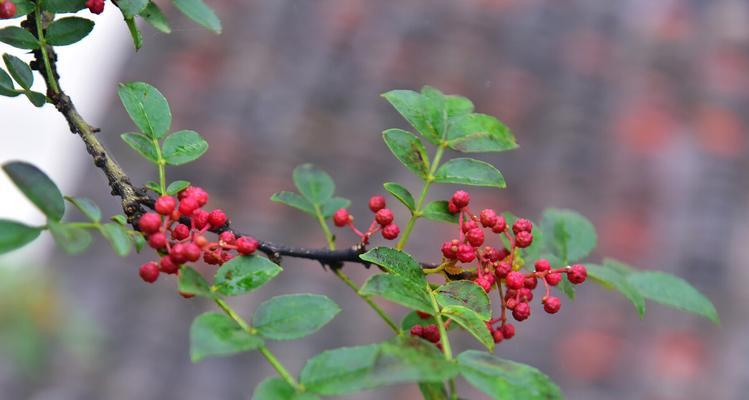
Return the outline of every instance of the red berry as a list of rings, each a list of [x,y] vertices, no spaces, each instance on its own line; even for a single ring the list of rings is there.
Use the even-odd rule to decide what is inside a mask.
[[[481,287],[485,292],[489,292],[491,289],[493,283],[486,279],[487,278],[482,277],[475,280],[475,283]]]
[[[161,249],[165,248],[167,243],[167,239],[165,234],[160,232],[152,233],[148,238],[148,243],[151,248],[156,249]]]
[[[580,264],[575,265],[571,266],[570,270],[566,273],[569,281],[574,284],[581,284],[586,280],[587,276],[587,272],[586,267]]]
[[[499,260],[503,260],[509,256],[510,255],[510,251],[507,248],[503,247],[498,251],[498,258]]]
[[[484,235],[483,231],[479,228],[474,228],[466,233],[466,239],[473,247],[477,247],[481,246],[484,242]]]
[[[465,263],[469,263],[475,259],[475,252],[471,245],[463,243],[458,246],[457,257],[461,262]]]
[[[551,266],[550,262],[546,259],[540,259],[535,262],[535,270],[538,272],[545,272],[550,270]]]
[[[517,247],[521,248],[525,248],[531,245],[533,240],[533,237],[531,233],[527,231],[521,231],[516,234],[516,239],[515,243]]]
[[[512,310],[513,309],[519,304],[518,300],[516,298],[512,297],[513,298],[507,298],[505,301],[505,305],[507,308]]]
[[[196,244],[192,243],[185,243],[184,246],[184,254],[187,261],[194,262],[199,260],[202,252],[200,248]]]
[[[160,261],[159,266],[160,264],[160,270],[165,273],[169,274],[173,274],[179,271],[179,265],[174,263],[170,256],[163,256]]]
[[[386,202],[385,198],[381,195],[374,195],[376,196],[372,196],[369,200],[369,204],[368,204],[371,211],[375,213],[382,209],[386,207]]]
[[[140,229],[143,233],[150,234],[158,231],[161,225],[161,217],[155,213],[150,212],[142,215],[139,220],[138,225]]]
[[[513,289],[519,289],[524,286],[525,276],[521,273],[517,271],[512,271],[507,274],[506,278],[506,283],[508,288]]]
[[[500,260],[499,256],[499,252],[493,247],[489,246],[485,246],[483,250],[482,255],[483,259],[487,262],[496,262]]]
[[[178,294],[182,297],[186,299],[187,299],[191,298],[195,296],[194,294],[186,293],[187,292],[178,291]]]
[[[515,329],[514,325],[510,324],[505,324],[500,328],[502,332],[504,338],[509,340],[510,339],[515,336]]]
[[[215,209],[210,212],[208,216],[208,222],[213,229],[223,226],[227,221],[227,217],[223,210]]]
[[[207,251],[203,253],[203,259],[207,264],[212,265],[217,265],[222,263],[222,260],[220,256],[215,253]]]
[[[416,314],[422,319],[427,319],[431,317],[432,316],[428,313],[422,311],[418,311],[417,309]]]
[[[200,248],[204,248],[209,242],[207,238],[203,235],[199,235],[195,237],[194,236],[193,243],[196,245]]]
[[[235,243],[236,239],[236,236],[230,231],[223,231],[219,236],[220,241],[230,245]]]
[[[380,225],[384,227],[390,225],[393,221],[394,217],[392,212],[389,208],[384,208],[376,212],[375,217],[376,222]]]
[[[392,223],[382,228],[382,229],[381,233],[383,237],[384,238],[388,240],[392,240],[398,237],[400,231],[399,227],[394,223]]]
[[[436,343],[440,341],[440,333],[436,325],[434,324],[430,324],[432,325],[424,326],[423,329],[423,333],[422,337],[425,339],[434,343]]]
[[[512,312],[513,317],[518,321],[522,321],[528,319],[531,313],[530,306],[526,303],[521,302],[515,306]]]
[[[505,261],[501,261],[496,267],[495,265],[495,274],[497,279],[504,279],[512,270],[512,265]]]
[[[149,262],[142,265],[139,270],[139,274],[142,279],[147,283],[151,283],[155,282],[158,278],[159,274],[159,269],[158,265],[154,262]]]
[[[520,218],[513,224],[512,229],[515,234],[518,234],[519,232],[523,232],[523,231],[531,233],[532,231],[532,222],[526,219],[522,218]]]
[[[468,206],[470,199],[470,195],[466,192],[462,190],[458,190],[452,196],[451,200],[455,205],[458,209],[462,209]]]
[[[524,287],[518,290],[518,297],[521,302],[529,302],[533,300],[533,292],[529,289]]]
[[[450,259],[457,259],[457,253],[459,244],[459,240],[453,239],[455,240],[444,242],[441,248],[442,253],[445,258]]]
[[[448,202],[448,212],[452,214],[456,214],[461,210],[452,202],[454,201],[450,200]]]
[[[474,229],[478,228],[478,224],[474,221],[472,220],[468,220],[464,222],[461,228],[464,233],[466,233],[473,229]]]
[[[532,290],[536,288],[538,283],[537,278],[533,275],[526,277],[524,283],[524,287]]]
[[[178,224],[172,229],[172,233],[171,235],[173,239],[178,240],[183,240],[189,237],[190,231],[190,230],[186,225],[182,224]]]
[[[188,198],[193,198],[198,204],[200,208],[208,202],[208,193],[200,187],[191,186],[179,193],[179,199],[182,200]]]
[[[224,263],[229,261],[234,258],[234,255],[228,252],[225,252],[221,254],[222,261],[224,262]]]
[[[550,274],[546,275],[545,279],[548,284],[552,286],[555,286],[559,284],[562,278],[561,274],[559,273],[548,273]]]
[[[176,199],[171,196],[165,195],[158,198],[155,203],[155,210],[160,214],[165,216],[171,214],[175,210],[176,206]]]
[[[351,218],[351,217],[348,211],[344,208],[340,208],[334,213],[333,218],[334,224],[338,227],[342,227],[346,225],[350,222]]]
[[[259,246],[259,242],[255,239],[251,237],[243,236],[236,240],[237,251],[244,255],[248,255],[253,254],[257,250]]]
[[[556,313],[560,310],[561,306],[561,302],[559,298],[557,297],[552,296],[544,299],[543,302],[544,309],[547,313],[551,314],[555,314]]]
[[[175,264],[184,264],[187,260],[187,256],[185,250],[185,244],[179,243],[171,247],[169,255],[172,260]]]
[[[178,209],[181,214],[189,216],[192,215],[195,210],[199,208],[199,205],[196,199],[192,197],[187,197],[180,201]]]
[[[201,230],[207,226],[209,222],[209,213],[201,209],[197,209],[193,211],[191,218],[193,223],[196,228]]]
[[[501,330],[496,330],[492,332],[492,335],[494,343],[499,343],[504,339],[503,334]]]
[[[500,214],[497,218],[497,222],[492,227],[492,231],[495,233],[501,233],[505,231],[507,227],[507,224],[504,216]]]
[[[487,228],[490,228],[496,225],[498,219],[495,211],[491,209],[485,209],[480,212],[480,221],[482,225]]]
[[[423,335],[424,331],[424,327],[420,325],[415,325],[410,328],[410,334],[414,336],[420,337]]]
[[[105,4],[105,0],[87,0],[85,5],[90,11],[91,12],[95,14],[100,14],[103,12]]]

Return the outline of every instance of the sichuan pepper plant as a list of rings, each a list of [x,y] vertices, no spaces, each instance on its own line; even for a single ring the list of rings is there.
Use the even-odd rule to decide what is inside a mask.
[[[393,90],[382,95],[410,125],[412,130],[388,129],[382,133],[386,147],[409,170],[422,180],[421,188],[409,188],[392,181],[382,186],[392,198],[386,199],[374,187],[368,205],[372,215],[355,217],[349,213],[350,200],[336,196],[332,177],[309,163],[296,167],[291,176],[296,190],[273,193],[271,200],[296,208],[320,226],[326,247],[310,249],[268,242],[241,232],[230,223],[230,213],[210,207],[210,196],[197,182],[169,181],[166,169],[195,161],[210,148],[201,134],[188,130],[172,131],[169,103],[155,87],[142,82],[120,84],[118,94],[135,127],[120,137],[154,167],[155,180],[138,187],[112,157],[62,88],[56,70],[56,47],[74,44],[88,35],[103,7],[118,7],[138,49],[143,43],[135,21],[139,17],[167,34],[170,24],[155,3],[147,0],[0,0],[0,18],[19,18],[21,24],[0,29],[0,41],[32,54],[31,63],[11,54],[2,55],[6,70],[0,68],[0,96],[24,96],[38,107],[53,105],[83,142],[96,167],[103,171],[113,195],[120,199],[123,214],[104,219],[98,206],[88,199],[63,195],[43,171],[24,161],[5,162],[3,169],[17,187],[48,219],[42,227],[16,221],[0,220],[0,254],[22,247],[47,230],[62,249],[71,254],[82,253],[92,241],[92,232],[106,237],[119,257],[134,251],[151,254],[152,259],[132,272],[146,283],[172,278],[181,297],[198,297],[215,303],[219,310],[196,316],[189,333],[191,360],[257,350],[278,373],[254,388],[253,400],[313,399],[342,395],[399,383],[417,383],[425,399],[457,399],[455,380],[461,377],[493,399],[562,399],[561,390],[538,369],[494,356],[495,348],[524,333],[522,322],[534,315],[557,314],[564,306],[563,295],[571,302],[579,286],[592,283],[621,292],[643,316],[647,299],[719,322],[713,304],[683,279],[660,272],[639,270],[612,259],[594,263],[587,259],[597,243],[594,227],[585,217],[571,210],[547,209],[536,222],[471,200],[468,185],[502,189],[507,185],[501,173],[491,164],[458,154],[508,151],[518,147],[510,130],[495,117],[475,112],[471,101],[427,86],[420,91]],[[316,331],[341,312],[335,302],[320,294],[289,294],[262,301],[252,316],[241,316],[227,304],[226,298],[250,293],[282,272],[282,257],[293,257],[319,261],[359,296],[392,331],[392,338],[382,342],[328,350],[308,360],[299,374],[291,373],[271,351],[275,341],[299,339]],[[420,218],[452,224],[455,232],[448,237],[434,237],[433,251],[420,261],[405,251]],[[219,32],[222,27],[214,12],[200,0],[171,0],[175,7],[204,27]],[[449,338],[463,330],[476,338],[478,349],[456,353]],[[376,272],[360,286],[343,273],[346,266],[373,266]],[[398,323],[374,301],[379,297],[412,310]],[[435,184],[458,185],[450,199],[430,199],[429,190]],[[407,221],[396,221],[391,207],[405,207],[411,214]],[[36,74],[45,82],[46,95],[30,90]],[[84,220],[69,220],[70,207],[78,209]]]

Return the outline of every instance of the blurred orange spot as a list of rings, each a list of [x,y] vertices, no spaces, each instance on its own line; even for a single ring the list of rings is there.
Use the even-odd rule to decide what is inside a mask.
[[[721,157],[728,158],[734,158],[742,154],[746,145],[744,132],[745,128],[742,123],[739,116],[730,109],[718,105],[710,104],[703,104],[698,110],[695,123],[697,138],[701,146],[707,151]]]
[[[599,234],[599,244],[601,253],[606,254],[613,258],[624,259],[635,259],[650,247],[652,238],[644,217],[639,210],[616,210],[606,214],[602,219],[600,223]]]
[[[662,151],[669,143],[677,127],[677,121],[670,112],[645,99],[640,100],[622,109],[613,119],[612,128],[619,142],[631,149],[634,153],[648,155]]]
[[[697,336],[690,332],[682,331],[674,331],[659,335],[653,342],[653,348],[652,353],[654,357],[655,364],[654,368],[657,374],[662,378],[671,380],[690,381],[697,378],[703,373],[709,369],[709,366],[705,349],[704,344]]]
[[[621,349],[621,339],[605,332],[593,330],[578,330],[570,333],[559,342],[557,358],[559,364],[564,366],[565,373],[577,379],[585,381],[599,380],[613,373],[616,366],[616,361]]]

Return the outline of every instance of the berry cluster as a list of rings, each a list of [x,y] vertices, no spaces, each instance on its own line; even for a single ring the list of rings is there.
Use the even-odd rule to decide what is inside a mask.
[[[441,350],[441,342],[440,344],[441,336],[438,327],[434,324],[424,326],[420,325],[414,325],[410,330],[410,334],[414,336],[420,337],[424,339],[437,345]]]
[[[374,213],[374,217],[367,231],[363,233],[356,228],[353,223],[354,218],[350,214],[345,208],[341,208],[334,213],[333,218],[334,224],[338,227],[350,227],[355,234],[360,237],[362,244],[368,244],[370,237],[377,232],[380,231],[383,238],[389,240],[393,240],[397,238],[400,233],[400,229],[394,221],[393,211],[386,207],[386,199],[381,195],[375,195],[370,198],[368,203],[370,210]]]
[[[87,0],[85,4],[89,11],[95,14],[100,14],[103,12],[105,4],[105,0]]]
[[[149,283],[155,282],[161,273],[172,274],[178,273],[181,265],[190,262],[196,262],[202,258],[205,263],[212,265],[221,265],[234,257],[233,250],[242,255],[251,255],[259,248],[259,243],[256,239],[246,236],[237,237],[230,231],[223,231],[218,237],[218,241],[211,241],[204,235],[210,230],[215,230],[225,226],[228,220],[226,214],[221,209],[215,209],[209,212],[202,209],[208,201],[208,193],[198,187],[190,186],[178,194],[178,198],[166,195],[161,196],[156,200],[154,208],[156,212],[144,213],[138,221],[139,230],[146,236],[149,246],[156,250],[161,256],[160,260],[146,263],[141,266],[139,272],[142,279]],[[189,226],[179,221],[183,217],[190,217]]]
[[[521,272],[522,260],[517,254],[518,250],[531,246],[533,242],[533,224],[529,220],[521,218],[516,220],[510,228],[504,216],[497,214],[493,209],[484,209],[477,215],[473,214],[468,207],[471,195],[459,189],[448,202],[449,211],[454,214],[459,214],[459,238],[443,243],[441,249],[444,269],[449,272],[460,272],[464,270],[456,264],[477,261],[475,282],[487,292],[496,286],[501,300],[501,317],[487,322],[487,326],[496,343],[514,336],[515,332],[514,326],[507,323],[506,312],[510,310],[514,319],[520,321],[528,319],[531,313],[530,302],[534,299],[533,291],[541,280],[545,288],[545,293],[541,300],[544,310],[551,315],[560,311],[561,303],[560,298],[550,295],[550,287],[558,285],[562,279],[562,273],[566,274],[569,281],[574,284],[583,283],[587,276],[586,268],[580,264],[553,269],[548,259],[540,259],[535,262],[535,272]],[[499,249],[489,245],[484,246],[487,235],[492,233],[505,238],[509,248],[503,244]]]
[[[9,19],[14,17],[16,13],[16,7],[15,3],[10,0],[0,0],[0,19]]]

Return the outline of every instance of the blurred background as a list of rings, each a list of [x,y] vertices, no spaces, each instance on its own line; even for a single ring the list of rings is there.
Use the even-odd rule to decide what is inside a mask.
[[[217,37],[186,20],[164,1],[175,32],[167,36],[144,26],[146,45],[135,55],[120,17],[110,3],[90,39],[60,52],[62,83],[84,114],[102,128],[101,138],[136,183],[154,179],[155,171],[119,140],[119,134],[134,129],[116,97],[116,81],[144,80],[158,87],[171,102],[175,129],[195,129],[208,139],[211,147],[201,161],[168,171],[168,179],[189,179],[211,192],[211,206],[228,210],[235,225],[266,240],[306,246],[325,245],[316,223],[294,210],[268,200],[271,193],[292,188],[291,171],[298,163],[313,162],[331,173],[337,184],[337,194],[353,199],[352,212],[361,219],[369,218],[365,199],[382,191],[381,182],[396,180],[415,191],[419,184],[389,153],[379,135],[383,129],[407,125],[378,94],[394,88],[417,89],[426,84],[473,99],[478,112],[499,116],[516,134],[521,149],[482,158],[498,166],[509,183],[506,191],[471,189],[476,207],[492,207],[536,219],[545,207],[574,208],[590,218],[598,229],[598,248],[591,261],[607,255],[637,266],[668,271],[686,278],[716,303],[723,326],[650,303],[642,321],[624,298],[590,283],[579,290],[575,302],[563,299],[562,311],[553,317],[540,312],[518,327],[517,337],[496,347],[496,355],[536,366],[557,381],[569,399],[744,399],[749,388],[749,295],[744,287],[749,278],[749,182],[747,148],[749,113],[749,3],[745,0],[665,0],[661,1],[537,0],[315,0],[209,0],[223,21],[224,33]],[[214,307],[206,301],[178,297],[172,278],[145,286],[136,273],[143,257],[116,258],[103,240],[81,257],[66,256],[45,239],[33,247],[0,258],[0,399],[248,399],[256,385],[274,372],[256,352],[190,364],[187,333],[193,317]],[[37,162],[70,194],[91,197],[111,214],[120,212],[99,171],[92,166],[79,141],[50,106],[40,111],[18,99],[0,98],[0,113],[3,117],[1,161],[20,158]],[[382,341],[391,334],[378,318],[345,286],[315,263],[286,259],[285,272],[261,290],[232,302],[245,316],[270,295],[297,292],[326,293],[343,307],[342,314],[318,333],[303,340],[270,345],[292,371],[299,371],[306,359],[328,348]],[[425,260],[438,260],[441,241],[452,237],[450,226],[420,221],[407,250]],[[0,181],[0,216],[39,222],[39,216],[6,181]],[[348,397],[352,399],[419,399],[416,385],[403,385]],[[346,269],[358,283],[372,273],[352,264]],[[447,185],[434,188],[432,199],[445,199],[456,187]],[[456,336],[458,350],[477,346],[467,334]],[[464,398],[479,399],[483,396],[462,382],[458,383]],[[387,310],[400,317],[403,308],[382,302]],[[341,233],[339,244],[353,243],[354,238]],[[400,222],[407,218],[403,209],[394,204]]]

